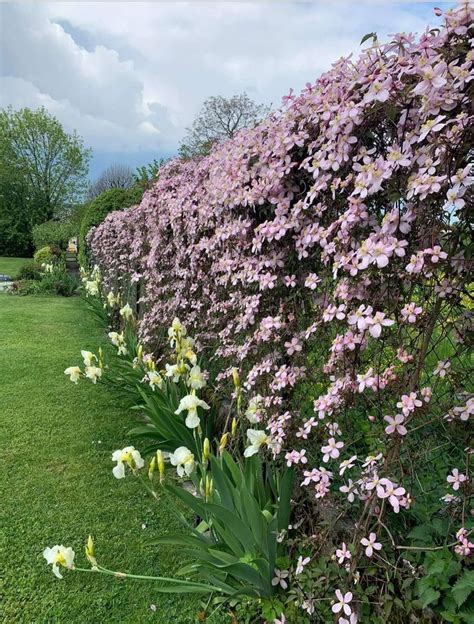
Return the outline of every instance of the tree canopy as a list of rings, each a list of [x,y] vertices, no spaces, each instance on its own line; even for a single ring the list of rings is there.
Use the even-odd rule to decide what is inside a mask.
[[[0,253],[6,254],[27,252],[31,243],[31,230],[34,225],[48,220],[56,216],[66,206],[81,198],[86,187],[86,179],[91,151],[84,147],[83,140],[75,131],[67,133],[58,120],[42,108],[35,110],[24,108],[17,111],[9,108],[0,110]]]
[[[227,99],[221,96],[211,96],[204,103],[192,126],[186,130],[186,134],[179,149],[179,155],[185,159],[208,154],[213,145],[234,137],[239,130],[255,126],[270,111],[267,106],[255,103],[245,92]]]

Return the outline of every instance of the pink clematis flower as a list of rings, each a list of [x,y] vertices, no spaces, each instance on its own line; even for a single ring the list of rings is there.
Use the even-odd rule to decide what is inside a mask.
[[[402,436],[407,435],[407,429],[403,424],[406,418],[402,414],[398,414],[394,417],[386,415],[384,419],[389,425],[385,428],[385,432],[389,435],[393,435],[391,434],[397,433]]]
[[[283,570],[275,569],[275,575],[271,582],[272,586],[275,586],[280,585],[283,589],[287,589],[288,585],[287,581],[284,579],[288,579],[289,573],[287,570]]]
[[[353,595],[351,592],[347,592],[347,593],[343,595],[340,589],[336,589],[335,594],[338,601],[339,602],[335,602],[332,606],[332,613],[338,613],[342,610],[347,616],[351,615],[352,610],[349,604],[352,601]]]
[[[336,442],[335,438],[330,438],[327,443],[327,445],[321,447],[321,452],[324,453],[323,460],[325,462],[329,461],[329,458],[336,459],[340,454],[339,448],[340,449],[344,447],[344,443],[341,441]]]
[[[452,487],[455,491],[459,490],[461,484],[467,480],[467,477],[456,468],[454,468],[451,473],[451,474],[447,476],[447,481]]]
[[[365,549],[365,553],[367,557],[372,557],[374,550],[382,550],[382,544],[377,542],[377,537],[375,533],[371,532],[368,538],[361,538],[361,544],[366,547]]]
[[[343,542],[340,549],[337,549],[335,554],[339,564],[343,564],[346,559],[350,559],[352,555],[351,554],[351,553],[344,542]]]

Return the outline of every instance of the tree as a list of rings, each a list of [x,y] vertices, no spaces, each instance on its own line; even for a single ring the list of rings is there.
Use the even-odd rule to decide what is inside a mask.
[[[31,230],[34,225],[50,219],[59,214],[65,205],[73,202],[82,195],[85,188],[90,150],[84,148],[83,142],[76,132],[68,134],[57,119],[52,116],[43,108],[33,110],[25,108],[17,111],[8,108],[0,111],[0,222],[2,226],[2,234],[0,238],[0,253],[27,253],[31,245]]]
[[[186,129],[186,134],[179,149],[179,155],[186,159],[198,156],[207,155],[214,144],[232,138],[241,129],[255,126],[269,111],[269,107],[256,103],[248,97],[245,93],[228,98],[220,96],[211,96],[205,101],[201,110],[191,127]]]
[[[99,195],[104,192],[111,189],[128,189],[132,187],[135,182],[133,170],[127,166],[115,162],[114,164],[110,165],[90,187],[88,190],[87,195],[88,200],[92,200]]]
[[[141,188],[145,190],[151,187],[151,186],[156,180],[158,173],[159,169],[165,165],[168,161],[167,159],[161,158],[159,160],[155,159],[147,165],[143,165],[137,168],[134,174],[134,179],[136,184]]]

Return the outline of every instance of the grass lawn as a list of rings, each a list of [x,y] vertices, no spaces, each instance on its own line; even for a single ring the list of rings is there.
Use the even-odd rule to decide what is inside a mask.
[[[18,272],[22,265],[28,262],[32,262],[32,258],[22,258],[4,257],[0,257],[0,274],[6,274],[15,279]]]
[[[126,623],[193,624],[198,607],[198,598],[158,594],[149,581],[116,580],[110,577],[64,571],[64,580],[56,579],[42,557],[43,547],[61,543],[75,548],[77,566],[86,567],[83,547],[89,531],[95,540],[97,557],[107,567],[135,573],[169,575],[176,567],[177,553],[143,547],[143,540],[174,528],[176,522],[165,507],[151,500],[132,476],[119,482],[112,475],[111,451],[127,444],[126,432],[133,424],[132,416],[124,412],[104,387],[84,383],[74,386],[62,372],[66,366],[80,363],[80,348],[95,350],[102,339],[102,330],[97,327],[80,298],[20,297],[0,295],[0,440],[2,469],[0,479],[1,502],[0,513],[0,621],[10,623]],[[156,613],[150,609],[151,603],[157,606]]]

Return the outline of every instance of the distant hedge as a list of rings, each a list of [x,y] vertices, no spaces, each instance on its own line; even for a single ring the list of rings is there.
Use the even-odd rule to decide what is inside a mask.
[[[86,208],[81,222],[79,238],[79,259],[82,264],[87,264],[87,251],[85,247],[85,239],[87,234],[91,228],[100,224],[110,212],[117,210],[124,209],[140,203],[143,193],[143,188],[135,187],[131,189],[112,189],[104,192],[94,199]]]
[[[32,232],[33,242],[36,250],[51,244],[56,245],[62,249],[66,250],[70,238],[78,234],[78,227],[69,222],[61,222],[53,220],[34,226]]]

